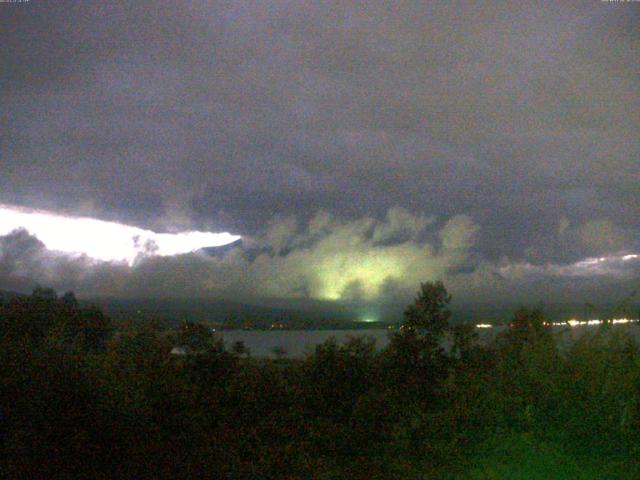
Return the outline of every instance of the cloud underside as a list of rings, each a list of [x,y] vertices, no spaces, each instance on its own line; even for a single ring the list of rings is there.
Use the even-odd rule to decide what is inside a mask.
[[[366,217],[348,221],[324,211],[317,212],[307,223],[292,217],[274,218],[258,236],[244,239],[243,245],[220,254],[209,255],[202,252],[163,257],[140,255],[132,266],[124,262],[105,262],[83,255],[71,255],[49,250],[39,239],[25,230],[17,230],[0,238],[0,287],[26,290],[38,283],[64,290],[71,289],[84,296],[143,298],[206,298],[251,301],[272,298],[340,301],[401,302],[409,299],[421,281],[443,279],[457,299],[473,301],[517,299],[527,296],[562,299],[563,295],[581,295],[594,287],[594,278],[605,291],[608,285],[631,284],[640,271],[640,260],[636,254],[614,252],[606,256],[588,258],[565,264],[521,262],[504,258],[497,262],[488,261],[478,254],[476,244],[480,228],[469,216],[459,215],[442,222],[433,218],[416,215],[402,208],[391,208],[382,220]],[[593,231],[610,228],[608,223],[572,227],[563,223],[556,234],[559,242],[566,238],[587,244],[597,252],[604,247],[592,244],[599,236]],[[607,246],[611,236],[605,236],[603,240]],[[553,292],[553,286],[567,290]]]
[[[473,2],[398,1],[391,7],[380,2],[353,3],[276,0],[263,3],[236,1],[175,2],[142,0],[134,2],[30,2],[28,8],[2,8],[0,14],[15,15],[0,32],[4,52],[0,96],[4,117],[0,142],[0,201],[115,220],[158,230],[169,228],[233,231],[257,236],[273,212],[308,220],[319,207],[353,220],[367,216],[381,218],[392,205],[439,218],[467,214],[482,226],[474,246],[495,263],[503,255],[537,264],[574,262],[591,254],[556,236],[556,227],[563,218],[575,226],[608,218],[613,224],[610,251],[638,245],[620,245],[620,234],[639,238],[640,78],[637,74],[639,37],[637,5],[611,5],[606,2],[486,2],[481,9]]]

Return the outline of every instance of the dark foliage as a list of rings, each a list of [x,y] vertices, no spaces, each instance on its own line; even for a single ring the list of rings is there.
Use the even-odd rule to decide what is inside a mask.
[[[271,359],[252,358],[241,343],[228,350],[204,325],[186,323],[173,332],[165,332],[152,323],[113,332],[109,318],[95,308],[81,308],[71,292],[58,298],[52,290],[38,289],[31,296],[13,298],[0,306],[0,471],[5,478],[93,478],[339,479],[514,478],[640,478],[640,354],[630,337],[611,330],[584,336],[560,349],[541,312],[521,309],[515,315],[507,333],[492,344],[479,344],[472,325],[448,327],[450,297],[441,283],[425,283],[406,313],[405,327],[383,351],[364,338],[355,338],[342,345],[330,339],[302,360],[289,359],[282,353]],[[175,345],[189,346],[190,355],[171,355]],[[451,348],[441,348],[447,337]]]

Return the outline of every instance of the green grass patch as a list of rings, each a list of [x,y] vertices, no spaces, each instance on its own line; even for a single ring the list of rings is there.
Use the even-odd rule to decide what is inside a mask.
[[[617,460],[608,456],[590,456],[569,454],[562,446],[551,444],[528,433],[520,433],[494,439],[483,444],[469,460],[462,473],[448,475],[442,478],[474,480],[544,480],[567,479],[576,480],[631,479],[640,478],[640,463],[630,462],[628,458],[623,460]]]

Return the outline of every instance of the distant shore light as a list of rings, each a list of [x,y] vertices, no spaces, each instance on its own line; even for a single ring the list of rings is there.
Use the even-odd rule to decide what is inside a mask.
[[[369,323],[373,323],[379,321],[375,318],[371,317],[364,317],[360,319],[360,322]]]

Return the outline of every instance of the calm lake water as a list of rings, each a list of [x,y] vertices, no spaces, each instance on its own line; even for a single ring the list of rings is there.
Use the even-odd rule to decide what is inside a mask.
[[[275,357],[274,348],[282,348],[286,353],[285,357],[291,358],[302,357],[307,353],[313,352],[315,346],[333,337],[340,343],[346,342],[349,338],[358,337],[367,337],[376,340],[376,348],[384,348],[389,342],[389,335],[396,330],[379,329],[381,330],[288,330],[254,331],[236,330],[220,331],[216,334],[222,337],[229,349],[235,341],[243,341],[253,357]],[[560,337],[561,343],[566,345],[578,338],[586,332],[597,332],[598,326],[554,326],[552,331]],[[480,342],[485,343],[490,341],[499,333],[504,331],[507,327],[496,327],[488,329],[476,329]],[[640,327],[636,324],[628,325],[614,325],[611,330],[628,332],[636,341],[640,341]]]

